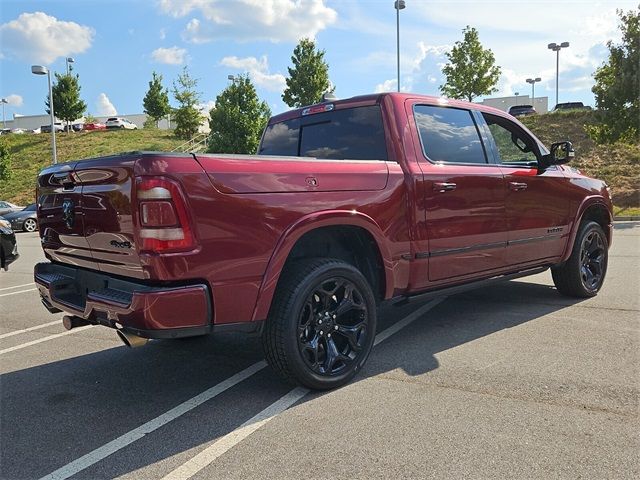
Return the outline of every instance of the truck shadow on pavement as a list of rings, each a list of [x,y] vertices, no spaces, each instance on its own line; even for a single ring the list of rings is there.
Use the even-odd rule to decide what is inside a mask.
[[[130,350],[104,339],[104,335],[92,337],[93,328],[44,348],[54,348],[74,342],[85,342],[88,350],[102,350],[78,356],[64,350],[46,355],[72,357],[7,373],[2,378],[0,397],[1,447],[2,478],[39,478],[78,458],[152,419],[262,359],[259,339],[236,335],[197,338],[186,341],[156,341],[141,349]],[[450,297],[410,325],[374,348],[367,364],[354,383],[400,368],[410,376],[423,375],[439,368],[436,354],[497,332],[524,324],[578,303],[560,296],[553,287],[523,282],[510,282],[505,284]],[[185,461],[196,453],[198,448],[230,432],[289,391],[292,387],[280,381],[270,369],[266,368],[200,406],[81,472],[75,478],[110,478],[126,474],[176,456]],[[417,303],[401,307],[383,307],[380,311],[379,332],[423,305]],[[301,401],[316,401],[323,393],[313,393]],[[23,350],[24,360],[33,362],[32,351]]]

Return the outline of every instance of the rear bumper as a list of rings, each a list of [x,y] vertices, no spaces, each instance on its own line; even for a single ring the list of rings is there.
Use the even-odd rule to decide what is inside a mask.
[[[50,263],[38,263],[34,270],[34,278],[44,306],[52,313],[63,311],[82,318],[93,324],[98,324],[125,330],[145,338],[173,338],[205,334],[212,330],[212,315],[211,296],[207,284],[197,284],[181,286],[152,286],[80,268]]]

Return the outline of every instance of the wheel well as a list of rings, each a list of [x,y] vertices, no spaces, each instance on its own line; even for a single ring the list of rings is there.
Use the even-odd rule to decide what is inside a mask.
[[[285,269],[294,261],[306,258],[336,258],[352,265],[362,273],[369,283],[375,296],[378,301],[384,298],[385,286],[385,279],[382,259],[376,242],[370,233],[363,228],[354,226],[330,226],[315,229],[303,235],[296,243],[290,253],[285,264]]]
[[[582,222],[593,221],[599,224],[605,233],[608,243],[611,242],[609,225],[611,220],[608,209],[604,205],[600,204],[595,204],[587,208],[582,217]]]

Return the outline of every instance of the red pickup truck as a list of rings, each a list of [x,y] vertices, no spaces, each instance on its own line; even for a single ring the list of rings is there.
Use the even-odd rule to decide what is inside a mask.
[[[96,323],[115,329],[127,345],[140,345],[149,339],[183,337],[227,330],[261,333],[267,362],[284,378],[319,390],[347,383],[365,363],[375,338],[377,305],[384,300],[399,301],[415,295],[442,295],[550,269],[559,292],[582,298],[595,295],[604,281],[612,232],[612,208],[606,184],[563,165],[574,154],[570,142],[558,142],[548,150],[529,130],[505,112],[469,103],[410,94],[388,93],[323,103],[277,115],[269,121],[257,155],[182,154],[138,152],[65,163],[46,168],[39,175],[37,193],[40,236],[48,262],[35,266],[35,279],[45,306],[51,312],[67,312],[65,327]]]

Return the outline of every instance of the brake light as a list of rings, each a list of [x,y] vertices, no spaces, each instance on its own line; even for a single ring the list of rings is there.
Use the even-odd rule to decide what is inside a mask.
[[[305,108],[302,112],[302,116],[306,116],[312,114],[321,113],[331,111],[334,109],[334,105],[331,103],[327,103],[329,104],[322,104],[309,107]]]
[[[161,177],[137,177],[136,182],[136,193],[138,217],[138,227],[137,231],[139,239],[138,243],[140,252],[165,253],[192,250],[197,246],[191,225],[185,198],[179,185],[174,181]]]

